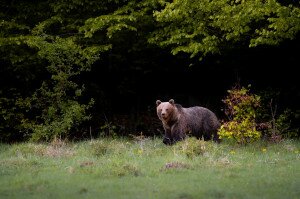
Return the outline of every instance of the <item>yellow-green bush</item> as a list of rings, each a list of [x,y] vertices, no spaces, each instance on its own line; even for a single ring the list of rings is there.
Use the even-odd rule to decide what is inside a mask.
[[[260,106],[260,96],[256,95],[250,93],[249,88],[243,88],[238,87],[232,89],[228,91],[228,96],[223,100],[222,100],[225,104],[225,113],[228,117],[228,121],[224,122],[223,123],[218,133],[221,138],[227,138],[236,140],[239,144],[245,144],[257,140],[261,137],[261,133],[256,130],[256,120],[255,122],[256,114],[256,108]]]

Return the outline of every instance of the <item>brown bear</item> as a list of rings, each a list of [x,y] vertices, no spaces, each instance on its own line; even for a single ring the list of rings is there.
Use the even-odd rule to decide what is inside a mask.
[[[170,145],[175,143],[178,141],[185,139],[186,135],[190,134],[194,136],[199,139],[209,140],[212,139],[217,142],[221,142],[217,133],[220,126],[220,122],[218,120],[216,116],[213,112],[206,108],[197,106],[193,107],[185,108],[179,104],[175,104],[174,100],[170,98],[169,102],[162,102],[159,100],[156,101],[158,118],[162,121],[163,127],[165,131],[165,135],[163,141],[164,144]]]

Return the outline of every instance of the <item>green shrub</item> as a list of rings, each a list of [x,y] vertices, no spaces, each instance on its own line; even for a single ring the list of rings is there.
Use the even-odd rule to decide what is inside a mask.
[[[76,129],[80,123],[91,118],[86,112],[93,104],[93,99],[87,104],[81,104],[79,100],[84,90],[84,86],[79,86],[75,80],[81,72],[89,70],[91,64],[94,59],[83,50],[71,39],[49,38],[50,42],[41,38],[32,40],[30,39],[23,41],[29,46],[38,50],[38,55],[40,58],[48,63],[47,71],[50,76],[48,79],[44,79],[40,87],[33,92],[33,94],[26,97],[21,97],[16,101],[16,105],[22,110],[25,110],[24,119],[20,122],[24,130],[33,142],[43,140],[49,141],[56,137],[66,137],[70,135],[71,131]]]
[[[82,47],[76,37],[64,37],[47,35],[42,29],[48,26],[41,25],[36,27],[34,31],[38,35],[14,37],[9,38],[6,44],[11,47],[20,46],[25,49],[23,57],[19,61],[21,66],[28,66],[28,73],[33,73],[23,78],[24,85],[30,81],[35,83],[29,86],[20,86],[14,91],[10,90],[13,94],[7,95],[2,91],[9,91],[9,87],[0,91],[0,139],[5,141],[14,140],[14,136],[33,140],[34,141],[44,140],[49,141],[56,137],[66,137],[70,136],[72,132],[78,130],[78,126],[90,118],[87,111],[93,104],[93,100],[80,101],[85,87],[79,79],[82,72],[90,71],[92,65],[99,57],[99,51],[102,50],[97,48]],[[13,69],[18,66],[16,60],[9,59]],[[14,50],[10,54],[16,54]],[[31,53],[26,54],[27,50]]]
[[[278,142],[285,138],[295,138],[299,137],[299,127],[298,123],[299,119],[299,110],[295,111],[289,108],[282,106],[281,99],[281,93],[273,89],[268,89],[260,92],[261,100],[261,108],[257,111],[257,115],[258,127],[260,131],[262,131],[264,137],[274,142]]]
[[[299,128],[292,128],[292,127],[291,123],[294,118],[296,118],[296,114],[289,109],[285,109],[283,113],[278,116],[274,121],[275,122],[274,126],[276,127],[277,133],[283,136],[283,137],[292,138],[299,136]]]
[[[28,130],[32,132],[30,136],[32,141],[37,141],[44,140],[49,141],[57,137],[67,137],[72,130],[81,122],[89,119],[89,115],[86,115],[86,110],[88,107],[88,105],[82,105],[75,101],[69,101],[67,102],[62,102],[59,106],[55,107],[51,106],[46,108],[41,116],[42,122],[23,120],[23,127]]]
[[[235,139],[238,143],[242,143],[243,144],[251,142],[257,140],[261,137],[261,132],[257,131],[256,128],[256,123],[248,119],[246,119],[239,122],[235,121],[233,121],[225,122],[221,127],[218,133],[219,133],[220,136],[232,139]]]
[[[24,118],[24,114],[19,111],[17,106],[15,105],[16,99],[19,95],[13,95],[12,98],[5,97],[1,97],[1,90],[0,92],[0,142],[19,141],[24,139],[23,135],[21,122]]]
[[[223,123],[218,133],[221,138],[227,138],[236,140],[239,144],[245,144],[257,140],[261,137],[261,133],[256,130],[256,110],[260,105],[260,96],[256,95],[250,93],[249,88],[240,87],[236,87],[228,91],[228,96],[223,100],[222,100],[225,104],[225,113],[228,117],[229,121]]]

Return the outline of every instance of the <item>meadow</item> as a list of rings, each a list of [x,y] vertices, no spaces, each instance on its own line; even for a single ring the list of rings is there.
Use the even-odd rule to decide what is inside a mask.
[[[167,198],[171,199],[214,198],[264,198],[293,199],[300,198],[300,140],[284,140],[279,143],[272,143],[264,141],[260,141],[243,146],[226,141],[219,144],[190,138],[170,147],[163,144],[161,138],[148,138],[136,137],[134,138],[102,138],[77,142],[71,142],[56,140],[50,143],[34,143],[0,144],[0,198],[112,198],[116,199],[121,198]]]

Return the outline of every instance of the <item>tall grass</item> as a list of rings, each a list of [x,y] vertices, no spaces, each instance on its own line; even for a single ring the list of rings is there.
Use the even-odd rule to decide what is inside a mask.
[[[226,142],[219,144],[201,141],[191,138],[172,146],[165,146],[160,139],[147,138],[143,139],[133,139],[121,138],[116,139],[104,138],[95,140],[84,141],[75,143],[57,140],[52,143],[25,143],[9,145],[0,143],[0,198],[299,198],[300,192],[300,141],[286,140],[277,144],[273,144],[261,141],[245,146],[241,146]]]

